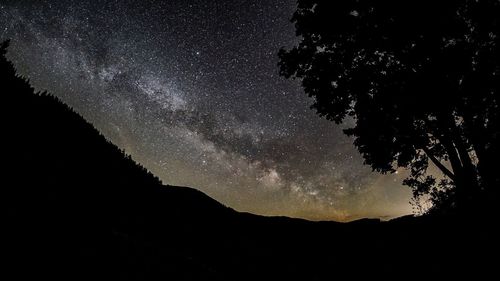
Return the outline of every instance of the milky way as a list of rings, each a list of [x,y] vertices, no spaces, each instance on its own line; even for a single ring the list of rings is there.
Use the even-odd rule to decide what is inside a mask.
[[[22,75],[26,76],[38,90],[47,90],[59,97],[81,114],[107,137],[168,184],[188,186],[200,189],[221,202],[238,210],[267,215],[283,215],[320,220],[324,219],[347,220],[362,217],[394,217],[411,212],[409,189],[401,185],[403,174],[380,176],[364,165],[351,140],[342,134],[342,128],[317,116],[309,107],[312,102],[303,92],[298,81],[286,80],[278,76],[277,53],[280,47],[289,47],[297,42],[293,26],[289,21],[295,7],[294,0],[241,1],[138,1],[125,0],[105,1],[2,1],[0,16],[0,40],[12,39],[9,57]]]

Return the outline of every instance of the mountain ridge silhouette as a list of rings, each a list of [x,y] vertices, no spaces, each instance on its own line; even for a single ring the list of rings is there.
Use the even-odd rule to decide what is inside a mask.
[[[457,276],[474,271],[477,277],[495,268],[487,252],[496,253],[496,234],[478,222],[457,218],[405,217],[386,222],[368,219],[348,223],[316,222],[284,217],[265,217],[234,211],[199,191],[185,187],[167,186],[110,142],[82,117],[55,97],[46,93],[36,93],[27,80],[17,75],[14,66],[5,57],[8,43],[0,45],[0,85],[3,99],[1,113],[4,145],[2,161],[7,164],[3,171],[2,204],[6,209],[2,245],[7,281],[45,278],[67,280],[109,279],[114,280],[153,280],[157,279],[190,280],[252,280],[261,279],[322,280],[333,277],[348,278],[419,276]]]

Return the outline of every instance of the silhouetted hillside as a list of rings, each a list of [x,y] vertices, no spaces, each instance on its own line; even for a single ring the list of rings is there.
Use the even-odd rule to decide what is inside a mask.
[[[15,257],[9,258],[14,266],[39,266],[39,270],[60,274],[62,263],[71,268],[82,268],[86,262],[90,262],[90,271],[95,271],[99,258],[105,264],[118,257],[125,248],[120,245],[112,245],[122,240],[129,241],[129,236],[140,236],[147,232],[156,235],[159,240],[162,235],[183,237],[192,231],[192,224],[200,228],[217,226],[217,222],[235,212],[197,190],[181,187],[163,186],[160,180],[134,161],[121,150],[107,140],[90,124],[55,97],[46,93],[36,93],[25,79],[16,75],[13,65],[5,59],[6,44],[1,45],[0,70],[0,82],[2,90],[2,116],[4,150],[2,155],[4,182],[2,191],[7,209],[7,227],[9,236],[13,243],[7,242]],[[99,251],[115,249],[109,261],[105,258],[107,254]],[[175,263],[190,264],[181,258],[173,259]],[[186,250],[190,248],[178,244],[179,250]],[[115,272],[128,272],[120,269]],[[20,269],[22,275],[26,270]],[[125,257],[130,258],[128,252]]]
[[[493,271],[498,251],[497,233],[492,230],[496,223],[454,218],[401,218],[384,224],[376,220],[363,220],[347,224],[328,222],[314,222],[285,218],[270,218],[235,212],[196,190],[182,187],[163,186],[158,179],[109,142],[80,116],[53,96],[46,94],[35,94],[28,82],[15,74],[14,66],[5,59],[6,45],[2,45],[0,57],[0,73],[3,161],[2,205],[6,207],[6,218],[2,220],[2,254],[5,280],[57,279],[162,280],[322,280],[369,278],[390,278],[394,279],[448,277],[473,272],[478,279]]]

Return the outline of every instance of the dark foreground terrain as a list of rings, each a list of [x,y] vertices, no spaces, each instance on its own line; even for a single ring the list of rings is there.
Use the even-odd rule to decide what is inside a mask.
[[[2,46],[0,61],[1,114],[2,126],[2,177],[1,198],[3,213],[1,224],[2,280],[52,280],[56,279],[115,280],[334,280],[369,278],[404,279],[469,276],[479,280],[497,275],[498,253],[498,238],[494,229],[497,223],[487,217],[407,217],[387,222],[363,220],[350,223],[316,222],[285,218],[270,218],[235,212],[194,189],[162,185],[158,179],[109,142],[81,117],[54,97],[46,94],[36,94],[25,80],[16,76],[14,68],[4,57],[6,46]]]

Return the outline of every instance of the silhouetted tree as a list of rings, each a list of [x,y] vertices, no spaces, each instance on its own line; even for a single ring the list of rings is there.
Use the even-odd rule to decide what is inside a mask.
[[[500,74],[499,39],[500,1],[492,0],[399,1],[395,0],[374,1],[370,0],[298,0],[297,9],[292,19],[301,42],[291,50],[280,50],[280,69],[283,76],[301,79],[306,93],[316,99],[312,107],[322,116],[339,124],[348,117],[355,119],[355,126],[344,131],[355,138],[355,144],[365,160],[375,170],[383,173],[392,172],[399,167],[409,168],[410,174],[404,183],[412,187],[415,198],[429,194],[437,210],[454,210],[477,201],[480,196],[489,198],[498,192],[499,175],[496,163],[498,158],[499,130]],[[427,171],[430,161],[446,175],[439,178]]]

